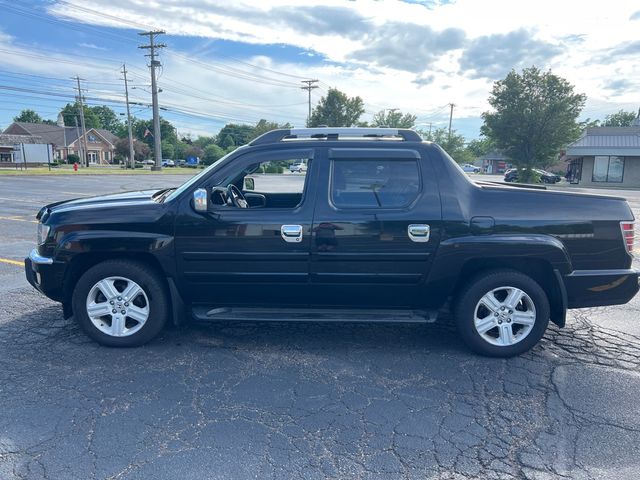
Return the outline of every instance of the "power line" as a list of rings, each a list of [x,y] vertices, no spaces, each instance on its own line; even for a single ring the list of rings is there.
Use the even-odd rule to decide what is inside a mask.
[[[59,0],[59,3],[64,5],[69,8],[79,10],[85,13],[106,18],[115,21],[127,24],[137,29],[141,28],[144,29],[154,30],[156,27],[143,26],[143,24],[95,10],[77,5],[64,0]],[[228,58],[236,62],[241,64],[287,77],[301,80],[305,78],[305,77],[283,72],[273,69],[253,64],[216,51],[216,55],[221,57]],[[130,40],[122,36],[118,36],[123,39]],[[180,56],[183,58],[189,59],[189,57]]]
[[[214,62],[205,63],[199,60],[174,52],[172,55],[210,70],[237,78],[277,86],[296,88],[298,86],[294,83],[268,77],[243,70],[237,69],[229,65],[221,64],[217,66],[210,64]],[[4,5],[15,13],[35,18],[48,23],[63,23],[67,26],[79,31],[84,31],[88,30],[117,40],[122,42],[131,43],[131,38],[105,31],[86,25],[78,25],[66,20],[45,17],[35,12],[21,9],[11,5]],[[141,27],[142,24],[94,10],[71,3],[63,1],[57,2],[71,9],[75,9],[85,13],[106,18],[112,21],[116,21],[129,25],[133,28],[151,28],[149,27]],[[237,62],[255,68],[291,78],[299,79],[304,77],[294,75],[246,62],[224,54],[219,55],[231,59]],[[74,17],[67,16],[69,19]]]

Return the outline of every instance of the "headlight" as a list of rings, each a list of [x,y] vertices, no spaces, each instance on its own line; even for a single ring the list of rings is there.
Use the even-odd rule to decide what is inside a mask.
[[[40,245],[44,244],[48,236],[50,230],[50,226],[42,224],[43,223],[38,223],[37,236],[37,244]]]

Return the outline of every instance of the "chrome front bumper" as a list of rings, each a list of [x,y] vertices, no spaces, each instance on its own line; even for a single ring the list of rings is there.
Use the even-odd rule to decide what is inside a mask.
[[[53,264],[53,259],[39,255],[39,254],[36,247],[29,253],[29,258],[33,264],[44,265],[49,265]]]

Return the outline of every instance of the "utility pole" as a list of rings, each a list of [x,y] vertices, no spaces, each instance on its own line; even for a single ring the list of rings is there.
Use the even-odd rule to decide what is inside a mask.
[[[78,96],[78,101],[80,109],[79,116],[80,114],[80,124],[81,128],[82,138],[80,142],[83,146],[83,152],[81,156],[81,164],[83,164],[87,167],[89,167],[88,147],[87,142],[86,133],[84,112],[83,101],[82,93],[80,83],[80,77],[76,76],[75,78],[77,82]]]
[[[122,70],[125,88],[126,109],[127,113],[128,132],[129,146],[129,156],[131,168],[135,170],[135,157],[133,141],[132,128],[132,122],[130,112],[128,89],[127,72],[125,63],[123,65]]]
[[[76,138],[80,139],[80,132],[78,129],[78,117],[79,116],[75,115],[73,117],[73,121],[76,125]],[[78,153],[80,153],[81,154],[77,156],[80,160],[80,165],[82,165],[82,142],[78,141]],[[67,158],[69,155],[69,151],[67,148]]]
[[[448,132],[448,140],[452,139],[451,138],[452,122],[453,110],[455,106],[455,104],[453,103],[449,103],[450,109],[449,127]]]
[[[151,53],[144,55],[150,57],[151,82],[152,94],[154,147],[155,165],[150,169],[156,171],[160,171],[162,159],[160,121],[159,115],[158,94],[155,69],[161,66],[160,61],[156,60],[156,49],[166,48],[166,44],[156,44],[154,41],[156,35],[160,35],[166,32],[161,30],[155,30],[157,31],[142,32],[138,35],[149,37],[149,44],[137,47],[143,49],[148,49]]]
[[[299,88],[309,91],[308,92],[308,111],[307,126],[309,126],[311,115],[311,91],[314,89],[320,88],[314,84],[318,82],[317,78],[316,80],[304,80],[300,82],[307,84],[304,86]]]

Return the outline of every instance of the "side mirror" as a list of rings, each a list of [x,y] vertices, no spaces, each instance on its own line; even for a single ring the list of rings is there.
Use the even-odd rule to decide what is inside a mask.
[[[249,177],[245,177],[244,180],[244,185],[243,189],[246,191],[251,191],[255,190],[255,181],[253,178]]]
[[[197,212],[203,213],[208,211],[208,194],[207,190],[203,188],[199,188],[193,192],[194,210]]]

